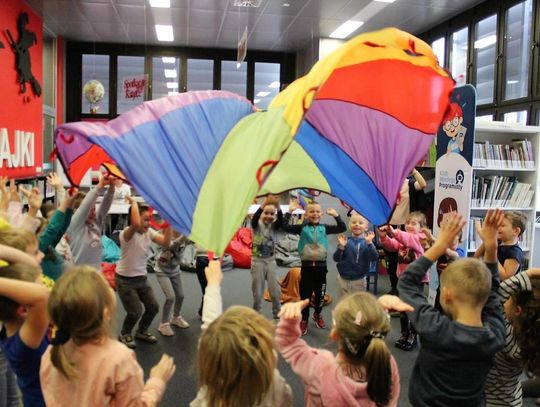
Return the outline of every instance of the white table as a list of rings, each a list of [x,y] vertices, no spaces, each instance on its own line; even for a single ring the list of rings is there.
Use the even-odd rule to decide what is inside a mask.
[[[256,204],[251,204],[248,210],[249,215],[253,214],[259,209],[260,205]],[[289,208],[289,205],[280,205],[281,210],[284,214],[288,212]],[[293,212],[293,215],[301,215],[305,213],[306,212],[302,209],[298,209]]]

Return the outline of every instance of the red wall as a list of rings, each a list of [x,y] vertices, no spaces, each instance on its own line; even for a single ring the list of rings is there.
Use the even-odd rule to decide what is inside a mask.
[[[2,97],[0,101],[0,175],[18,178],[36,175],[42,173],[42,136],[43,126],[42,109],[43,101],[41,97],[36,97],[33,92],[28,82],[24,96],[20,92],[16,67],[15,55],[9,44],[5,29],[9,29],[16,42],[19,38],[17,26],[17,20],[20,13],[24,11],[28,13],[29,23],[26,28],[37,35],[37,44],[29,49],[33,74],[43,88],[42,65],[43,50],[42,46],[43,34],[41,18],[36,14],[21,0],[13,0],[5,1],[1,0],[0,5],[0,40],[5,47],[0,49],[0,89],[2,89]],[[34,149],[33,166],[28,165],[26,158],[21,166],[8,168],[8,162],[5,156],[6,150],[4,135],[8,134],[10,152],[12,156],[18,157],[18,148],[15,141],[15,131],[32,132]]]

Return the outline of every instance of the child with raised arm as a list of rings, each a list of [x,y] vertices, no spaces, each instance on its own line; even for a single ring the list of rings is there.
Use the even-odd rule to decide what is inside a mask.
[[[39,236],[39,249],[45,254],[42,263],[42,269],[44,274],[55,281],[59,278],[63,271],[64,258],[56,251],[56,247],[62,238],[69,226],[73,213],[72,207],[74,195],[67,195],[65,199],[61,202],[59,206],[53,213],[45,228]]]
[[[39,373],[41,358],[47,347],[49,342],[46,334],[48,329],[49,321],[47,306],[50,291],[44,286],[36,282],[39,278],[39,269],[25,264],[14,264],[0,269],[0,319],[2,326],[0,333],[0,347],[11,368],[17,377],[17,383],[22,393],[24,406],[45,407],[45,403],[40,386]]]
[[[55,325],[52,341],[42,358],[40,374],[44,397],[48,407],[78,406],[123,407],[156,406],[162,397],[166,384],[175,372],[175,366],[171,357],[163,355],[159,363],[151,369],[149,381],[143,382],[143,370],[137,362],[134,352],[112,338],[114,321],[116,317],[116,302],[114,293],[100,273],[88,266],[78,266],[66,272],[56,283],[51,294],[48,307],[52,321]]]
[[[495,363],[488,375],[485,388],[486,406],[510,406],[515,407],[522,406],[522,387],[520,381],[521,376],[524,372],[529,375],[540,376],[540,268],[533,268],[517,274],[503,281],[499,287],[498,294],[500,300],[504,307],[505,316],[506,340],[504,348],[495,355]]]
[[[333,313],[333,326],[329,337],[338,344],[338,352],[336,356],[327,350],[311,348],[302,338],[298,323],[302,309],[308,305],[308,300],[282,305],[281,318],[276,331],[276,341],[279,351],[304,383],[305,406],[370,406],[397,406],[400,389],[400,383],[397,365],[384,340],[390,329],[390,319],[385,309],[404,311],[413,309],[394,296],[382,296],[378,301],[372,294],[365,292],[356,292],[341,299]]]
[[[495,354],[504,346],[505,332],[501,305],[496,295],[499,284],[496,249],[497,230],[502,222],[502,210],[488,210],[481,233],[486,248],[483,262],[477,259],[467,258],[455,261],[446,268],[441,279],[441,303],[444,313],[429,305],[425,297],[422,279],[436,260],[443,255],[466,223],[460,215],[450,216],[448,221],[442,224],[437,239],[432,247],[427,250],[424,255],[410,265],[403,274],[398,284],[400,298],[413,307],[414,311],[408,313],[411,321],[417,329],[422,344],[411,375],[409,391],[409,399],[412,405],[421,407],[444,406],[476,407],[484,404],[483,393],[486,377],[493,364]]]
[[[423,243],[426,239],[423,229],[427,227],[426,219],[424,214],[420,212],[412,212],[406,217],[405,231],[400,230],[388,225],[379,229],[380,244],[387,250],[398,254],[397,277],[399,279],[408,265],[421,256],[424,252],[424,247]],[[417,340],[417,334],[415,328],[410,322],[406,313],[400,313],[401,337],[395,342],[395,346],[406,351],[410,351],[416,346]],[[427,283],[429,280],[427,273],[423,278],[422,282]]]
[[[163,233],[159,233],[149,228],[149,207],[145,205],[140,205],[130,196],[125,199],[131,204],[129,216],[130,224],[120,233],[121,257],[117,265],[115,278],[118,295],[127,314],[121,327],[120,341],[130,348],[137,347],[131,333],[138,320],[140,322],[134,338],[153,344],[157,342],[156,338],[148,329],[153,319],[160,309],[152,289],[147,280],[147,254],[152,242],[164,247],[170,244],[172,232],[170,226],[166,226]],[[144,305],[144,314],[141,306]]]
[[[2,351],[0,345],[0,407],[19,407],[21,404],[20,395],[16,377]],[[36,268],[39,267],[39,263],[35,257],[9,246],[0,245],[0,251],[1,267],[11,264],[21,264]]]
[[[114,177],[110,176],[101,176],[97,187],[93,189],[86,194],[80,193],[75,197],[73,205],[74,213],[66,233],[66,238],[70,246],[74,263],[78,265],[85,264],[89,265],[98,270],[101,270],[102,248],[101,238],[102,230],[102,226],[112,203],[114,194]],[[108,184],[108,189],[97,211],[95,207],[96,202],[99,193],[103,192]]]
[[[526,220],[525,216],[518,212],[512,211],[508,211],[504,213],[503,222],[499,228],[497,237],[499,242],[497,251],[498,265],[501,281],[502,281],[514,275],[522,270],[525,259],[521,248],[519,245],[519,238],[525,230],[526,226]],[[475,254],[475,257],[482,257],[484,250],[484,244],[480,244]]]
[[[253,233],[252,260],[251,270],[252,278],[253,307],[255,311],[261,312],[261,306],[266,281],[272,300],[272,311],[274,319],[279,319],[278,315],[281,308],[280,299],[281,291],[277,280],[276,273],[277,266],[275,258],[275,244],[277,240],[276,232],[281,226],[283,222],[283,215],[279,206],[279,195],[274,196],[270,194],[266,197],[264,202],[257,210],[252,218],[251,223]]]
[[[171,324],[183,329],[189,328],[189,324],[180,314],[184,298],[184,294],[181,276],[180,265],[180,257],[187,239],[178,232],[172,231],[171,243],[160,250],[157,256],[157,260],[155,266],[155,271],[158,282],[165,296],[165,301],[162,311],[162,318],[158,330],[163,336],[174,336],[174,332],[171,327]],[[171,312],[174,306],[174,313]]]
[[[353,212],[350,218],[349,225],[352,235],[348,238],[343,235],[338,235],[338,246],[332,258],[337,262],[338,275],[337,279],[341,297],[354,292],[361,291],[366,291],[366,276],[368,275],[371,263],[378,260],[379,256],[373,242],[375,235],[372,231],[368,231],[369,225],[367,219],[357,213]]]
[[[302,225],[290,225],[289,221],[293,212],[301,207],[297,200],[292,200],[287,214],[285,214],[282,229],[289,233],[299,234],[298,250],[301,261],[300,299],[311,299],[313,292],[315,295],[313,320],[320,329],[326,328],[326,324],[321,314],[323,306],[326,289],[327,260],[328,242],[327,235],[341,233],[346,230],[346,226],[334,208],[328,208],[326,213],[335,218],[336,225],[321,224],[322,211],[319,203],[313,201],[307,205],[305,215],[306,222]],[[302,335],[307,335],[309,314],[309,307],[305,307],[302,311],[302,319],[300,323]]]
[[[199,389],[196,399],[190,403],[190,407],[205,407],[209,406],[232,407],[242,406],[259,407],[290,407],[293,403],[291,389],[277,370],[277,355],[274,338],[274,325],[254,310],[243,306],[234,306],[222,313],[221,285],[222,277],[220,261],[210,261],[205,270],[207,285],[204,298],[202,333],[200,339],[197,359],[199,383]]]

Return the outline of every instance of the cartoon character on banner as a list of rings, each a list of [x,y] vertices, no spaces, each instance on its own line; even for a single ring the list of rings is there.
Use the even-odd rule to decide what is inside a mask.
[[[463,115],[462,108],[457,102],[451,103],[447,112],[443,120],[443,129],[446,135],[450,138],[447,149],[447,154],[454,153],[460,154],[463,150],[465,136],[467,129],[462,125],[463,121]]]

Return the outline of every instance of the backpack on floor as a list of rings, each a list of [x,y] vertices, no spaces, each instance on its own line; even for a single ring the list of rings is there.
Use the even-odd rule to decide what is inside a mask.
[[[181,270],[191,272],[196,272],[196,263],[197,251],[196,247],[194,243],[189,243],[185,245],[180,258],[180,266]]]
[[[275,256],[276,262],[278,266],[287,267],[301,267],[301,261],[298,252],[298,246],[299,236],[292,234],[286,234],[280,239],[279,239],[275,246]]]
[[[235,234],[231,240],[225,251],[226,253],[231,255],[234,263],[234,267],[243,268],[251,268],[252,246],[252,232],[250,228],[240,228]]]

